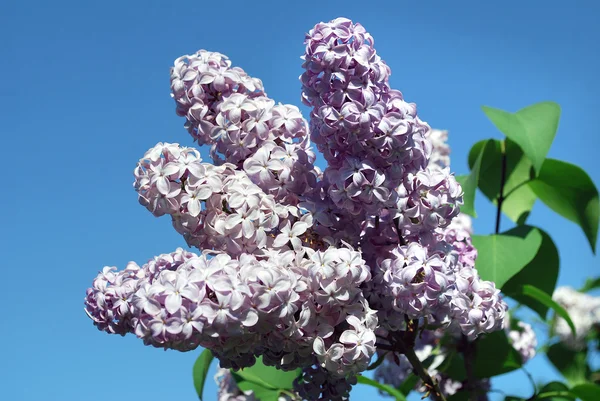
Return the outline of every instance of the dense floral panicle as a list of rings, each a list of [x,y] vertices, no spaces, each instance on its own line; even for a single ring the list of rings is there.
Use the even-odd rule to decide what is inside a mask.
[[[385,295],[391,298],[394,310],[401,314],[405,314],[414,319],[429,316],[448,307],[454,280],[444,259],[437,254],[432,254],[420,244],[413,242],[406,246],[399,246],[392,253],[392,258],[382,260],[378,265],[378,275],[377,280],[381,282],[381,290],[385,291]]]
[[[466,265],[456,273],[455,291],[452,297],[451,304],[451,313],[452,325],[459,328],[470,340],[475,338],[482,333],[490,333],[501,329],[504,325],[504,321],[508,307],[503,300],[499,289],[496,288],[493,282],[481,280],[476,270]]]
[[[447,227],[460,211],[460,207],[463,203],[463,193],[462,188],[448,168],[442,170],[429,168],[414,175],[409,174],[406,181],[398,188],[398,195],[397,208],[400,218],[400,227],[406,239],[418,241],[420,237],[437,229]]]
[[[164,270],[173,271],[186,261],[194,257],[194,254],[178,248],[175,252],[159,255],[140,267],[134,262],[130,262],[124,270],[118,271],[116,267],[104,267],[94,280],[92,287],[87,290],[85,301],[85,311],[99,329],[110,333],[123,335],[130,331],[133,322],[131,321],[133,308],[132,298],[141,280],[152,281]],[[156,304],[149,304],[150,309]]]
[[[375,332],[406,330],[406,316],[473,337],[503,328],[506,306],[494,284],[480,279],[474,267],[477,252],[471,243],[470,219],[459,215],[463,190],[450,172],[446,131],[433,130],[417,116],[416,105],[404,101],[402,93],[389,87],[390,69],[376,53],[373,39],[361,25],[340,17],[328,23],[319,23],[306,35],[302,80],[302,101],[312,108],[310,125],[295,106],[279,104],[265,95],[261,81],[234,67],[225,55],[204,50],[178,58],[171,70],[171,94],[190,134],[201,145],[209,145],[214,164],[203,163],[197,150],[162,142],[146,152],[134,171],[138,201],[156,216],[168,215],[188,244],[203,251],[202,257],[181,250],[158,257],[141,267],[132,262],[122,272],[108,266],[98,276],[86,296],[86,311],[100,330],[123,335],[132,332],[150,346],[187,351],[201,346],[212,350],[223,367],[236,369],[251,366],[260,355],[264,363],[285,370],[303,367],[303,378],[296,382],[296,390],[306,399],[345,400],[357,374],[366,369],[378,346]],[[231,377],[224,373],[220,383],[222,398],[241,400],[253,399],[232,386]],[[329,164],[324,171],[314,166],[313,142]],[[456,390],[457,384],[438,374],[447,395]],[[431,345],[423,344],[423,353],[431,352]]]
[[[568,286],[563,286],[556,289],[553,295],[553,299],[567,310],[576,329],[576,336],[574,336],[570,328],[564,319],[557,317],[554,330],[564,344],[575,350],[580,350],[586,347],[587,340],[586,339],[590,331],[596,326],[600,324],[600,297],[595,297],[591,295],[580,292]]]
[[[430,129],[426,137],[432,142],[432,150],[429,162],[429,168],[434,169],[434,168],[443,169],[450,167],[450,148],[447,143],[448,135],[448,130]]]
[[[331,375],[341,378],[364,370],[375,351],[376,312],[370,309],[360,290],[360,285],[370,279],[370,273],[359,252],[346,248],[329,248],[324,251],[313,251],[308,248],[284,252],[271,251],[261,259],[246,253],[234,259],[223,253],[210,258],[180,251],[159,257],[140,268],[131,263],[124,273],[105,268],[96,279],[86,298],[86,310],[100,329],[112,333],[134,333],[149,345],[186,351],[201,346],[211,349],[220,360],[223,367],[238,368],[254,364],[256,355],[262,355],[265,363],[286,369],[312,365],[315,358]]]
[[[452,245],[454,254],[458,256],[458,263],[463,266],[474,268],[477,255],[477,251],[472,244],[471,236],[472,232],[472,222],[470,217],[464,214],[460,214],[452,220],[449,226],[442,231],[442,239],[447,243]]]
[[[180,147],[176,144],[159,144],[147,152],[139,162],[134,172],[135,178],[134,186],[139,195],[139,202],[156,216],[171,215],[174,227],[185,238],[189,245],[202,249],[210,249],[226,251],[233,255],[244,253],[258,253],[269,247],[280,249],[297,248],[302,246],[302,239],[308,228],[312,226],[312,215],[293,206],[277,203],[273,195],[265,194],[263,190],[252,182],[246,173],[237,170],[230,163],[217,166],[201,162],[198,152],[190,148]]]
[[[531,359],[536,355],[536,349],[538,344],[536,335],[531,325],[522,321],[518,321],[515,328],[511,328],[509,323],[506,325],[505,330],[513,348],[518,351],[522,359],[522,363],[525,363]]]
[[[195,55],[182,57],[176,60],[171,76],[172,95],[176,100],[178,114],[186,117],[186,127],[199,144],[211,144],[211,158],[218,164],[229,163],[245,170],[254,182],[266,192],[273,195],[277,201],[290,205],[297,204],[300,197],[310,192],[315,185],[318,173],[313,164],[315,159],[308,134],[308,124],[296,106],[276,103],[265,95],[260,81],[249,77],[240,68],[232,68],[229,60],[221,54],[201,50]]]
[[[319,23],[306,35],[306,47],[303,66],[305,70],[301,77],[303,91],[302,98],[304,103],[312,107],[310,131],[312,140],[330,165],[324,172],[331,182],[330,195],[339,207],[346,208],[355,214],[365,203],[369,213],[376,212],[379,208],[392,206],[395,200],[393,192],[408,173],[416,173],[426,167],[432,144],[424,137],[430,128],[417,117],[415,106],[404,102],[401,92],[390,89],[388,81],[390,70],[377,54],[373,46],[373,39],[360,24],[353,24],[349,19],[339,18],[328,23]]]
[[[214,123],[218,107],[223,98],[235,94],[245,95],[255,97],[264,95],[262,82],[258,79],[250,77],[241,68],[232,68],[230,60],[224,55],[216,52],[211,52],[200,49],[197,53],[176,58],[174,65],[171,69],[171,94],[176,102],[178,115],[186,117],[186,127],[192,136],[201,144],[209,144],[213,142],[209,130],[203,125]]]

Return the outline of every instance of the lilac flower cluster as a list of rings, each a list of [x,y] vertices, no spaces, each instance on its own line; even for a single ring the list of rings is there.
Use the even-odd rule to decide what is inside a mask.
[[[576,330],[576,336],[574,336],[570,328],[564,319],[557,316],[555,322],[553,329],[555,333],[565,345],[574,350],[580,350],[586,347],[587,343],[586,339],[588,335],[593,328],[600,325],[600,297],[596,297],[589,294],[583,293],[567,286],[556,288],[552,298],[567,310]]]
[[[303,102],[312,108],[311,117],[311,137],[329,164],[324,173],[325,179],[330,183],[329,194],[336,204],[354,214],[363,210],[374,214],[382,207],[392,207],[397,200],[396,189],[409,173],[416,173],[426,168],[431,147],[430,142],[424,138],[429,127],[417,117],[415,105],[405,102],[400,92],[389,88],[390,69],[375,52],[373,37],[359,24],[353,24],[349,19],[339,18],[327,23],[319,23],[306,35],[306,49],[303,66],[305,70],[301,77]]]
[[[133,300],[133,296],[137,290],[142,280],[154,281],[162,271],[174,271],[185,262],[197,256],[178,247],[175,252],[168,254],[163,254],[153,258],[141,267],[134,262],[130,262],[124,270],[118,271],[116,267],[104,267],[94,280],[91,288],[87,289],[85,301],[86,312],[98,328],[109,333],[124,335],[132,330],[136,322],[132,321]],[[157,307],[154,302],[149,307]]]
[[[533,358],[536,354],[536,348],[538,344],[536,335],[531,325],[522,321],[518,321],[515,328],[511,328],[509,323],[505,329],[505,330],[510,342],[514,349],[518,351],[521,356],[523,364]]]
[[[134,172],[139,202],[155,216],[170,215],[175,230],[191,245],[204,253],[200,256],[180,250],[159,256],[141,267],[132,262],[122,271],[106,267],[95,280],[86,297],[86,311],[100,330],[120,334],[133,333],[149,345],[185,351],[201,346],[212,350],[224,368],[250,367],[260,355],[264,363],[283,369],[303,368],[303,376],[296,381],[297,392],[306,399],[345,400],[356,375],[366,369],[377,348],[376,331],[405,331],[407,318],[430,323],[470,338],[502,328],[506,307],[493,283],[481,280],[474,268],[477,253],[471,242],[470,220],[459,214],[463,190],[450,172],[446,132],[432,130],[418,118],[415,105],[406,102],[400,92],[389,87],[390,69],[375,52],[373,39],[362,26],[341,17],[328,23],[318,23],[306,36],[302,80],[302,100],[312,108],[310,125],[295,106],[279,104],[267,97],[261,82],[235,66],[222,54],[202,50],[177,59],[171,71],[171,90],[178,114],[186,118],[185,127],[199,145],[209,145],[214,164],[203,163],[197,149],[159,142],[140,159]],[[316,167],[311,140],[323,154],[329,166],[323,171]]]
[[[176,144],[160,143],[146,153],[135,170],[135,188],[139,195],[139,202],[156,216],[171,215],[174,227],[186,240],[189,245],[199,248],[225,251],[234,257],[243,253],[256,253],[267,248],[282,249],[291,246],[298,250],[303,246],[300,238],[312,224],[312,214],[302,213],[297,207],[276,202],[273,196],[265,194],[262,189],[253,183],[243,171],[236,170],[234,165],[228,163],[218,166],[202,162],[196,149],[181,147]]]
[[[389,227],[394,223],[389,215],[380,217],[379,228],[370,227],[370,236],[377,236],[377,242],[372,242],[363,248],[364,257],[372,267],[374,279],[369,285],[369,300],[380,315],[380,319],[388,329],[399,329],[404,324],[403,315],[414,319],[427,318],[445,325],[473,339],[482,333],[487,333],[502,329],[507,305],[503,302],[499,291],[492,282],[481,280],[474,266],[477,253],[471,242],[471,221],[467,215],[459,215],[444,224],[438,219],[422,229],[416,236],[405,235],[406,245],[398,245],[394,240],[398,233]],[[432,157],[448,162],[449,147],[438,140],[432,151]],[[437,164],[430,171],[441,172],[449,170],[447,165]],[[436,156],[440,147],[445,157]],[[409,233],[410,229],[404,229],[403,233]],[[421,211],[420,216],[426,215]]]
[[[272,194],[279,203],[298,204],[299,197],[310,191],[315,186],[319,172],[313,165],[315,156],[310,146],[307,123],[296,106],[277,104],[265,94],[260,80],[249,77],[241,68],[231,67],[231,63],[223,54],[201,50],[195,54],[179,57],[171,71],[171,91],[177,105],[177,114],[186,117],[186,127],[198,144],[211,144],[211,156],[218,165],[226,162],[246,171],[250,178],[267,193]]]
[[[359,286],[371,276],[358,252],[348,249],[329,248],[323,252],[305,248],[298,251],[270,251],[266,258],[259,260],[254,255],[244,254],[235,259],[224,253],[208,258],[178,250],[172,254],[162,255],[140,268],[132,262],[123,272],[113,272],[114,268],[105,268],[98,276],[86,299],[86,309],[99,329],[118,334],[133,333],[150,345],[186,351],[201,346],[209,348],[220,358],[222,366],[238,368],[253,365],[256,355],[262,355],[265,361],[282,368],[290,369],[310,365],[315,354],[318,362],[333,376],[341,377],[364,370],[375,351],[375,330],[378,319],[362,296]]]

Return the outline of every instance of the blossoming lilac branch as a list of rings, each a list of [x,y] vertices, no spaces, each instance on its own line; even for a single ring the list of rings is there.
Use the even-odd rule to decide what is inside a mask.
[[[136,164],[134,185],[140,204],[156,217],[167,215],[189,246],[200,249],[202,256],[181,250],[152,259],[141,267],[132,262],[122,272],[109,266],[100,272],[85,296],[86,311],[98,329],[115,334],[132,333],[151,346],[188,352],[200,346],[210,349],[225,368],[237,369],[253,365],[258,355],[268,365],[286,370],[303,369],[294,390],[305,399],[344,400],[360,372],[365,370],[378,349],[392,351],[390,358],[412,365],[426,391],[439,401],[456,389],[456,383],[442,377],[424,367],[415,349],[419,330],[435,342],[435,327],[471,340],[504,327],[506,306],[494,284],[480,279],[474,265],[477,252],[459,214],[463,191],[448,167],[447,151],[434,152],[434,144],[445,138],[418,117],[415,105],[405,101],[401,92],[389,86],[390,69],[376,52],[372,36],[360,25],[344,18],[317,24],[306,36],[302,81],[302,101],[312,109],[310,123],[303,119],[296,106],[277,104],[266,95],[261,81],[234,67],[225,55],[204,50],[177,59],[171,71],[171,89],[178,115],[185,117],[185,127],[199,145],[208,145],[214,164],[204,163],[195,149],[162,142],[151,148]],[[329,164],[323,172],[314,165],[313,142]]]

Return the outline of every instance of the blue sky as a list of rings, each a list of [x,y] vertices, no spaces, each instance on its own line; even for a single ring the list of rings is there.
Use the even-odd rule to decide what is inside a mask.
[[[600,185],[598,124],[600,59],[597,50],[599,4],[575,0],[569,7],[564,1],[424,2],[397,0],[388,2],[328,1],[302,3],[261,1],[171,2],[157,0],[114,2],[4,0],[0,5],[0,111],[5,179],[0,188],[2,196],[0,244],[3,270],[0,300],[5,314],[1,326],[1,398],[12,401],[137,400],[195,400],[190,372],[197,353],[166,352],[145,347],[136,338],[109,336],[96,330],[83,312],[83,296],[92,279],[105,264],[123,267],[130,259],[142,263],[153,256],[185,245],[166,218],[156,219],[138,205],[132,185],[132,171],[138,158],[159,140],[192,145],[169,95],[169,68],[175,58],[202,48],[227,54],[235,64],[263,80],[268,94],[277,101],[300,105],[300,69],[304,35],[315,23],[345,16],[361,23],[373,34],[378,52],[392,68],[391,84],[418,105],[419,115],[433,127],[449,129],[454,171],[467,173],[466,155],[473,142],[489,137],[501,137],[479,109],[484,104],[513,111],[538,101],[553,100],[562,105],[562,120],[550,156],[579,164]],[[580,286],[586,277],[598,274],[599,259],[593,256],[580,229],[537,203],[530,221],[549,232],[560,249],[562,267],[559,283]],[[521,372],[500,377],[493,386],[509,393],[530,395],[530,386]],[[494,209],[480,196],[477,233],[493,231]],[[558,377],[541,356],[528,364],[535,378],[545,381]],[[353,399],[358,400],[377,395],[373,390],[357,387]],[[205,391],[208,400],[216,399],[212,382]]]

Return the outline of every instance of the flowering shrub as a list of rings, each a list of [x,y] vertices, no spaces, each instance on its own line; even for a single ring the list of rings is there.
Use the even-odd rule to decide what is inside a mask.
[[[490,387],[490,377],[521,366],[536,354],[537,337],[529,324],[519,321],[512,328],[504,296],[509,296],[545,316],[549,306],[557,312],[555,331],[566,344],[585,346],[585,335],[598,315],[598,304],[555,293],[557,304],[550,299],[557,275],[541,289],[518,275],[538,268],[534,258],[543,245],[555,247],[545,232],[528,226],[517,227],[522,236],[498,233],[499,216],[492,250],[483,236],[473,236],[470,217],[460,211],[473,214],[474,192],[478,186],[500,209],[509,192],[504,192],[507,151],[514,151],[535,169],[520,136],[509,131],[505,142],[490,140],[474,146],[470,176],[458,177],[451,173],[446,131],[433,130],[417,115],[417,108],[388,84],[391,71],[375,50],[373,37],[360,25],[342,17],[316,26],[306,34],[301,78],[303,103],[311,109],[308,123],[295,105],[278,104],[267,95],[260,80],[233,66],[225,55],[204,50],[178,58],[171,70],[171,91],[177,114],[185,118],[185,128],[198,144],[209,146],[212,163],[203,162],[197,149],[162,142],[149,149],[134,169],[134,185],[140,204],[156,217],[169,215],[174,228],[198,254],[179,249],[153,258],[141,267],[132,261],[122,270],[107,266],[98,274],[85,299],[85,310],[98,329],[113,334],[132,334],[155,347],[185,351],[203,348],[219,361],[219,400],[272,399],[347,400],[353,384],[370,381],[361,373],[374,368],[379,390],[400,399],[413,389],[437,399],[462,395],[483,400]],[[290,375],[289,385],[251,381],[246,372],[270,368]],[[494,253],[520,241],[531,255],[501,263]],[[514,356],[514,364],[507,368],[500,359],[488,366],[477,356],[487,347]],[[502,175],[486,181],[482,162],[502,161]],[[547,185],[543,168],[538,178],[526,183],[540,199],[552,205],[535,187]],[[324,171],[317,167],[312,143],[328,163]],[[498,181],[499,193],[493,193],[483,182]],[[576,321],[577,337],[570,337],[571,318]],[[485,111],[498,126],[496,109]],[[448,365],[450,361],[459,362],[463,372]],[[200,397],[204,376],[197,379]]]

